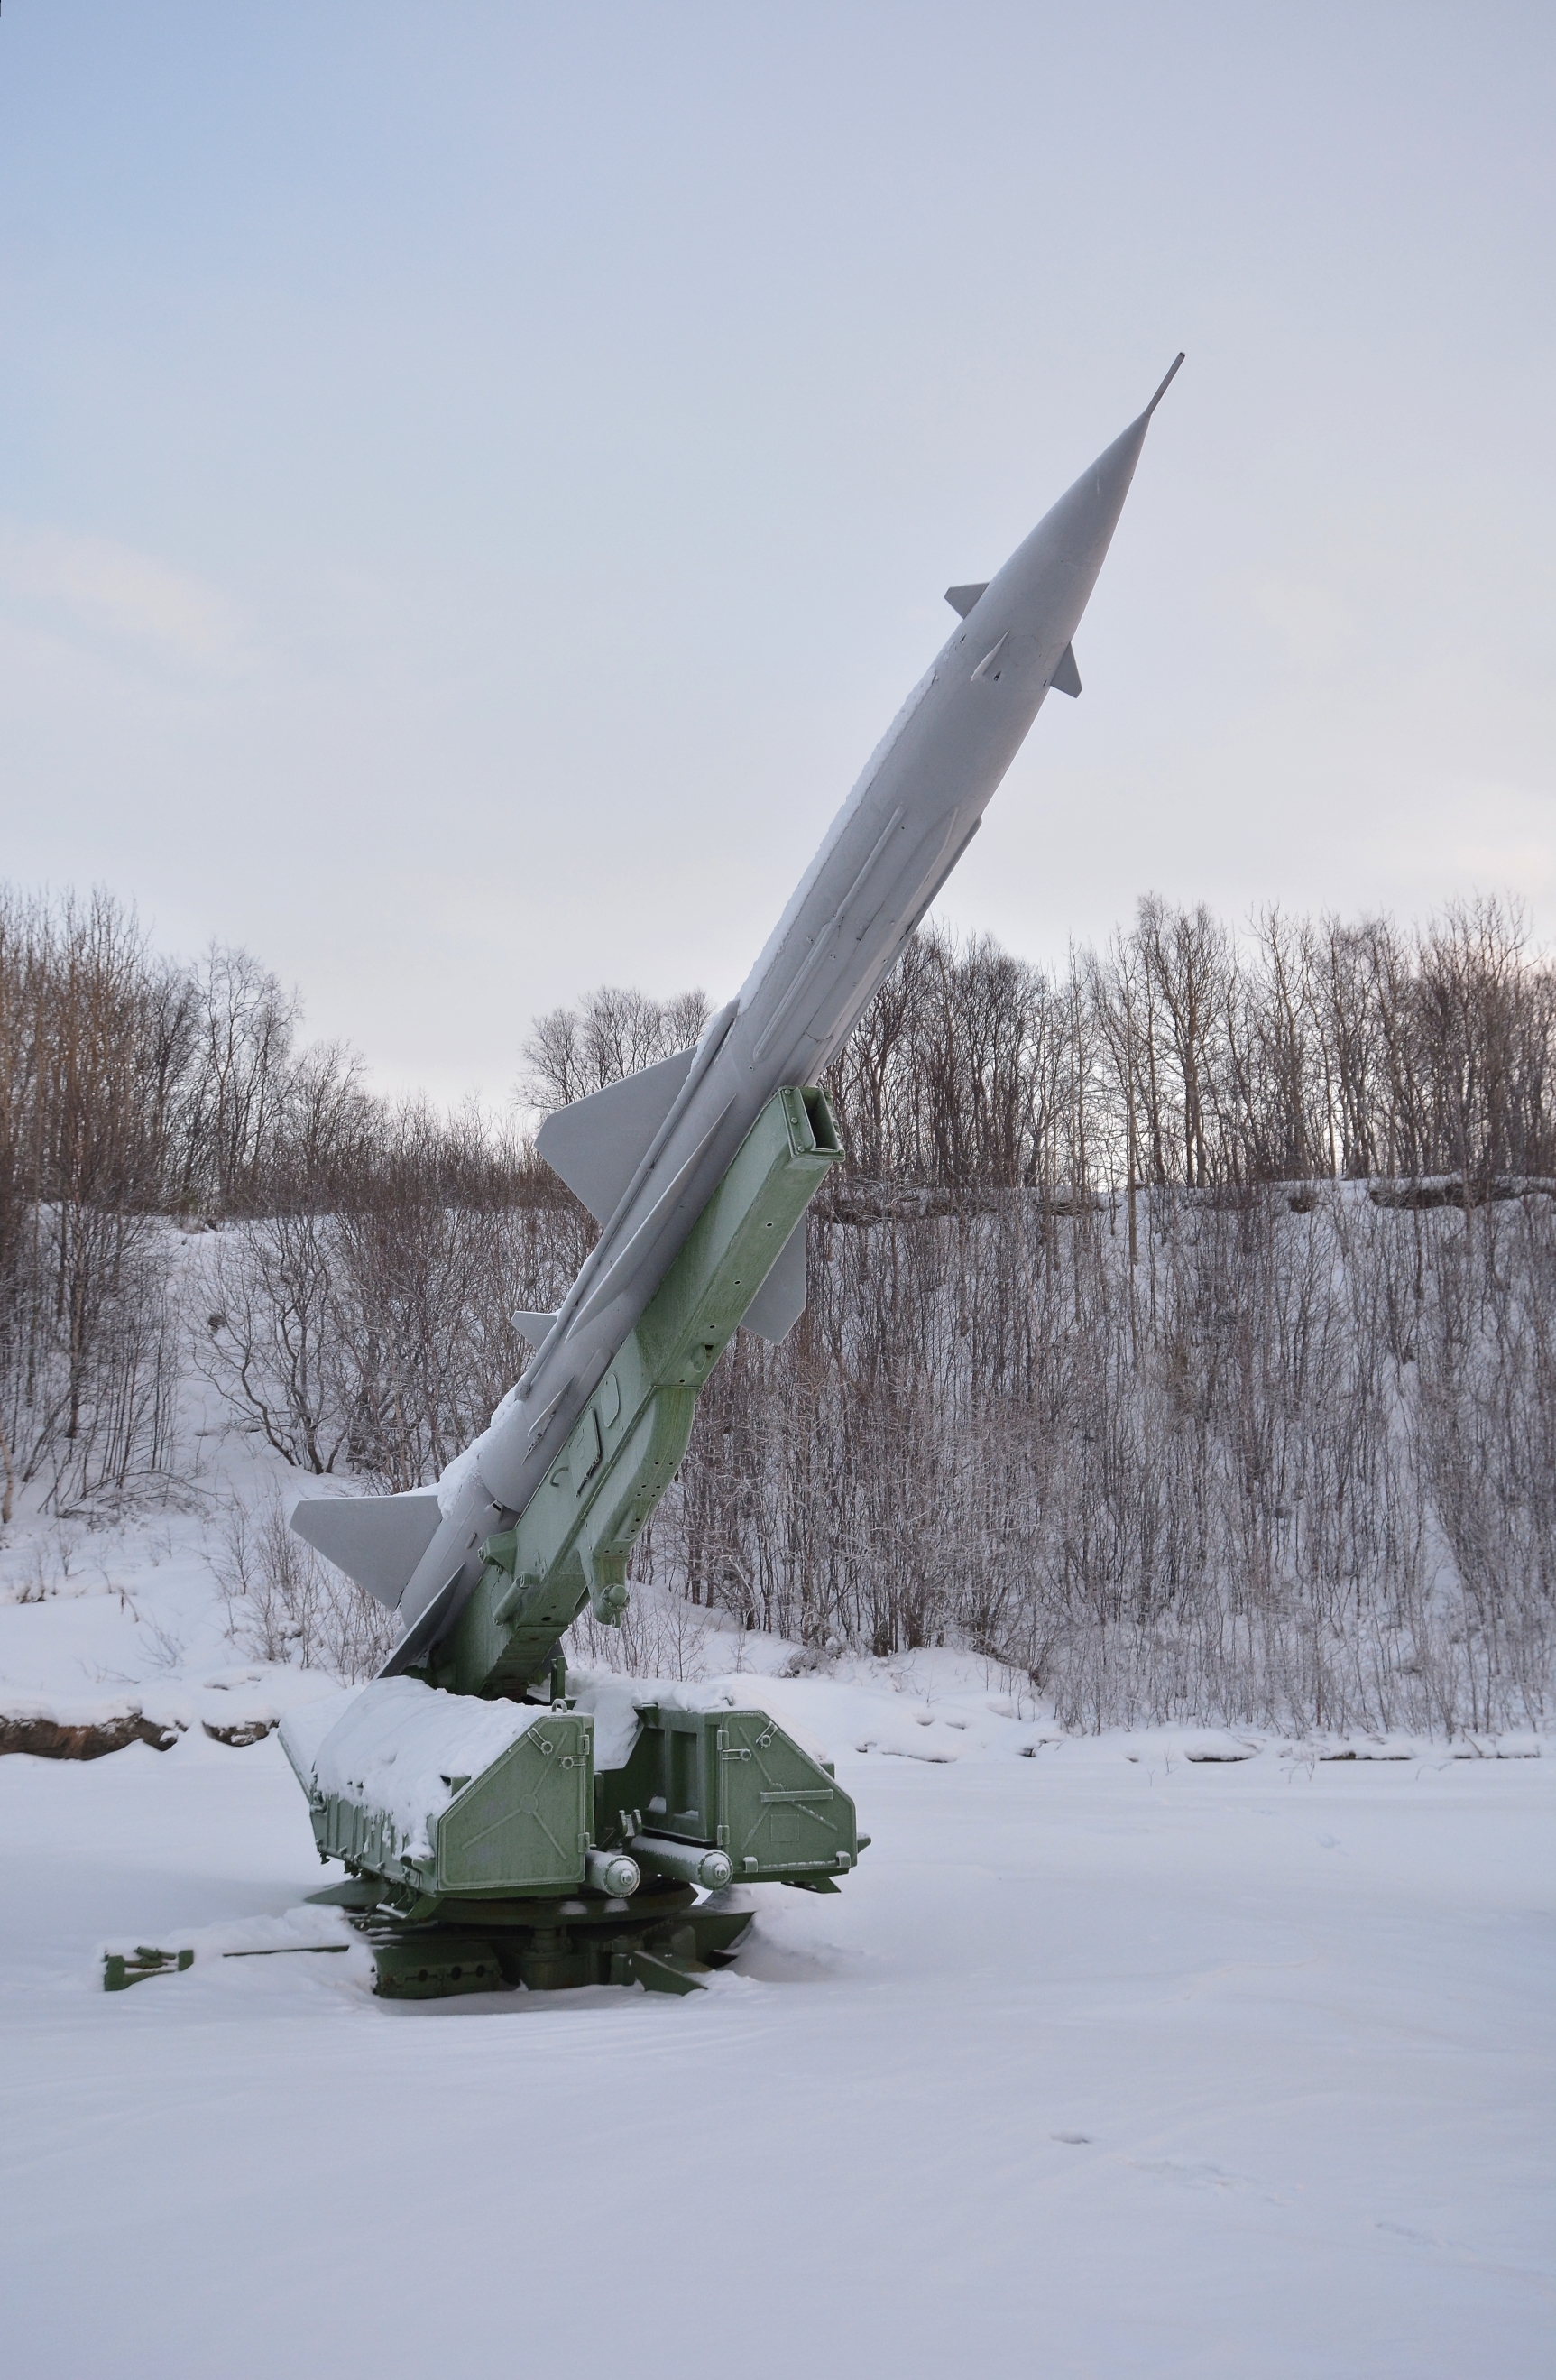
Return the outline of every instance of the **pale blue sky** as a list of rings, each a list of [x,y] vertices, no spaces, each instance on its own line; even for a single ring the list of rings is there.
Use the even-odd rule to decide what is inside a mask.
[[[386,1085],[504,1093],[528,1017],[602,978],[734,990],[862,761],[950,624],[940,590],[987,573],[1146,398],[1180,345],[1189,359],[1160,415],[1077,650],[1086,695],[1047,708],[939,912],[1040,958],[1108,929],[1149,886],[1242,915],[1261,903],[1418,913],[1471,886],[1517,889],[1556,937],[1553,257],[1556,14],[1549,6],[719,6],[233,5],[10,0],[0,21],[0,724],[5,874],[26,884],[106,883],[135,899],[166,947],[244,941],[302,987],[313,1028],[353,1038]]]

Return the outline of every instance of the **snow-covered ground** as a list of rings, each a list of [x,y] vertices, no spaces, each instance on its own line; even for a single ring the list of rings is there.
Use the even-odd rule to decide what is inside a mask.
[[[334,1688],[329,1678],[244,1660],[225,1633],[197,1520],[151,1519],[74,1545],[68,1575],[42,1524],[13,1533],[0,1583],[45,1599],[0,1604],[0,1710],[79,1716],[139,1706],[185,1730],[167,1753],[139,1744],[94,1762],[0,1757],[0,2300],[6,2370],[135,2380],[356,2380],[424,2369],[624,2371],[652,2380],[706,2362],[763,2380],[962,2374],[1532,2380],[1551,2371],[1556,1762],[1548,1744],[1321,1746],[1185,1733],[1066,1739],[981,1663],[942,1653],[810,1675],[709,1677],[690,1692],[760,1700],[832,1750],[874,1844],[837,1899],[762,1888],[752,1945],[705,1996],[681,2001],[605,1990],[392,2005],[371,1997],[364,1952],[230,1959],[222,1952],[345,1939],[334,1912],[287,1916],[321,1881],[302,1800],[274,1736],[238,1749],[204,1732]],[[101,1949],[194,1946],[194,1968],[104,1996]],[[741,1659],[771,1671],[790,1648],[747,1643]]]

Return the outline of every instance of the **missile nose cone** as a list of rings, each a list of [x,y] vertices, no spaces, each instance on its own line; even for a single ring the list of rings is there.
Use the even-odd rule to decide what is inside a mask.
[[[1121,505],[1152,417],[1185,359],[1185,352],[1180,350],[1144,410],[1101,455],[1086,478],[1095,478],[1100,493],[1103,480],[1123,479],[1118,491],[1118,502]]]
[[[1096,459],[1038,527],[1021,552],[1030,552],[1035,562],[1044,551],[1063,555],[1075,575],[1076,617],[1084,610],[1121,514],[1152,415],[1185,358],[1180,351],[1145,409]]]

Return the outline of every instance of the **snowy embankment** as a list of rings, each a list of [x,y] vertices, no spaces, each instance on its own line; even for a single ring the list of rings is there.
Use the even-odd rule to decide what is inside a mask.
[[[1544,2375],[1551,2334],[1552,1760],[1537,1741],[1450,1745],[1361,1739],[1305,1744],[1199,1730],[1068,1739],[985,1664],[940,1652],[788,1676],[794,1647],[715,1635],[695,1649],[709,1676],[656,1689],[700,1704],[753,1700],[832,1753],[874,1843],[837,1899],[762,1887],[750,1947],[693,2001],[607,1990],[384,2004],[340,1913],[301,1906],[321,1881],[302,1798],[274,1733],[244,1747],[216,1737],[338,1688],[322,1674],[236,1658],[193,1524],[157,1522],[84,1544],[59,1594],[0,1607],[5,1706],[140,1708],[176,1733],[94,1761],[0,1757],[3,2247],[6,2343],[16,2368],[150,2380],[348,2380],[447,2360],[622,2365],[655,2376],[712,2351],[760,2380],[918,2374],[1260,2374],[1260,2380]],[[99,1953],[142,1943],[195,1949],[193,1969],[104,1996]],[[624,1692],[603,1677],[585,1693],[608,1728]],[[6,1555],[13,1579],[30,1575],[24,1531]]]

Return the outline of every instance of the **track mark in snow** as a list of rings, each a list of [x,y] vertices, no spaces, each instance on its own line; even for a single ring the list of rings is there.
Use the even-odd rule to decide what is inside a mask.
[[[1229,2172],[1210,2162],[1172,2159],[1150,2161],[1129,2159],[1124,2162],[1144,2174],[1181,2183],[1187,2188],[1252,2192],[1272,2204],[1285,2204],[1287,2200],[1253,2179]]]
[[[1380,2217],[1375,2221],[1376,2229],[1427,2249],[1453,2262],[1495,2275],[1534,2284],[1545,2291],[1550,2288],[1550,2274],[1539,2269],[1509,2265],[1486,2256],[1476,2250],[1419,2228]]]

